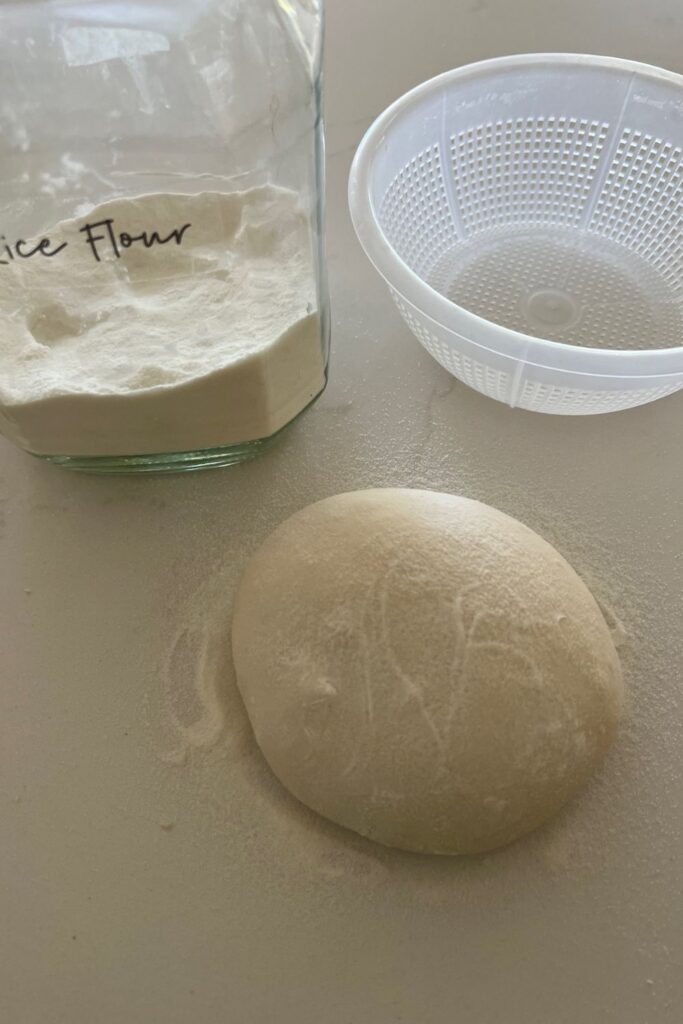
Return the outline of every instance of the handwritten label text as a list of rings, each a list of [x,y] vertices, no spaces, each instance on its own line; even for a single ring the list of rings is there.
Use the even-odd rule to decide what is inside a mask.
[[[83,236],[82,240],[88,247],[94,261],[102,262],[103,257],[112,256],[119,260],[123,252],[135,246],[141,246],[148,249],[173,243],[180,246],[192,224],[188,223],[163,236],[158,230],[144,231],[134,234],[116,229],[113,217],[96,222],[84,224],[79,230]],[[17,260],[26,260],[38,256],[50,259],[56,257],[69,247],[70,243],[66,241],[55,245],[48,236],[36,241],[28,242],[24,239],[18,239],[12,244],[8,243],[4,235],[0,235],[0,265],[8,265]]]

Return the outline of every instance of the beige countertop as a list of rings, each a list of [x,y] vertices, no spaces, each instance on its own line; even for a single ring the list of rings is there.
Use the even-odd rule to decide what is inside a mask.
[[[6,1024],[500,1024],[679,1024],[683,1002],[683,700],[681,694],[683,394],[639,409],[603,417],[557,418],[510,410],[455,383],[412,339],[354,239],[344,193],[352,151],[369,121],[394,97],[423,78],[468,60],[518,50],[586,50],[639,58],[682,70],[683,16],[673,0],[644,4],[497,0],[422,0],[328,0],[329,259],[334,315],[332,380],[325,396],[263,459],[236,469],[153,479],[107,479],[67,474],[0,444],[0,1018]],[[472,495],[517,516],[550,539],[573,562],[624,629],[623,661],[631,696],[630,715],[604,771],[552,825],[505,850],[477,860],[424,858],[386,850],[327,824],[292,801],[270,776],[253,744],[231,676],[228,628],[233,588],[248,554],[275,524],[302,505],[338,491],[385,485],[429,487]]]

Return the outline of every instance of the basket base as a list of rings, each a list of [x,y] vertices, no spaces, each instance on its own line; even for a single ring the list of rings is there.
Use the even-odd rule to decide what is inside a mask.
[[[451,248],[427,274],[428,283],[458,305],[506,328],[542,338],[591,348],[638,349],[680,346],[683,335],[683,308],[667,282],[647,260],[614,242],[584,230],[543,226],[520,229],[509,226],[482,232]]]

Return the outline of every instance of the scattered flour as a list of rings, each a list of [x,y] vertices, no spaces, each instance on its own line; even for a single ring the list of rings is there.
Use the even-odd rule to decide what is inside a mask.
[[[0,432],[35,453],[88,456],[179,452],[239,443],[268,436],[284,426],[323,389],[324,371],[309,224],[294,192],[269,185],[240,193],[156,194],[113,200],[46,233],[55,256],[38,252],[28,260],[17,255],[14,240],[5,239],[12,250],[0,250],[0,412]],[[19,246],[28,253],[40,240]]]

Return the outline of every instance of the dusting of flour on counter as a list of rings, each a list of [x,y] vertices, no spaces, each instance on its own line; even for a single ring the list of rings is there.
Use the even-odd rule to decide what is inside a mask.
[[[324,371],[309,221],[294,192],[271,185],[240,193],[154,194],[112,200],[47,232],[50,247],[24,258],[41,240],[4,250],[0,278],[0,431],[26,449],[39,454],[97,456],[189,451],[244,442],[269,436],[287,424],[323,389]]]

